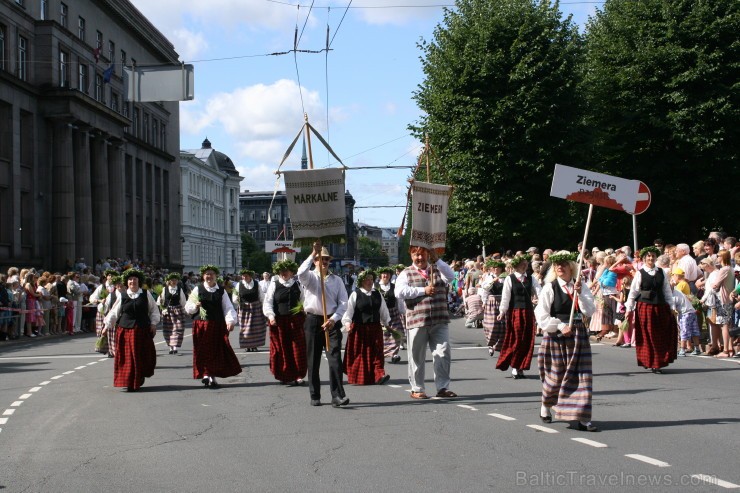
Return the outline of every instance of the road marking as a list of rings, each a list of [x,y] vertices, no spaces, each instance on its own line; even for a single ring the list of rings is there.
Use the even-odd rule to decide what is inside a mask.
[[[84,369],[87,367],[84,365],[82,366],[76,367],[75,370],[79,370]]]
[[[98,363],[98,361],[93,361],[95,362],[91,362],[86,365],[89,366],[94,365]]]
[[[467,409],[473,411],[478,411],[478,409],[472,406],[463,404],[458,404],[457,406],[461,408]]]
[[[16,409],[7,409],[3,412],[3,416],[9,416],[14,414],[15,410]]]
[[[39,391],[43,387],[32,387],[28,392],[34,393]],[[42,382],[41,386],[49,383],[51,382],[46,381],[48,382]]]
[[[110,358],[107,357],[105,358],[100,359],[97,361],[102,362],[106,361]]]
[[[29,398],[33,395],[31,394],[22,394],[19,398],[20,400],[24,400]]]
[[[73,370],[69,371],[63,372],[63,375],[67,375],[71,374],[75,372],[76,371]]]
[[[3,425],[7,423],[8,419],[9,418],[0,418],[0,425]]]
[[[97,355],[82,355],[71,355],[49,356],[22,356],[0,357],[0,360],[42,360],[65,359],[87,359],[100,357]]]
[[[694,478],[699,479],[707,483],[714,485],[720,486],[727,489],[731,489],[740,488],[740,485],[721,480],[713,476],[702,474],[694,474],[690,477]]]
[[[25,401],[14,401],[11,405],[11,407],[19,407]]]
[[[386,386],[389,386],[387,387],[396,388],[402,388],[402,386],[400,385],[390,384]]]
[[[56,380],[61,378],[65,375],[58,375],[50,378],[52,379],[50,380]]]
[[[659,467],[670,467],[670,464],[653,458],[638,454],[625,454],[625,456],[630,458],[650,464]]]
[[[557,430],[550,428],[538,425],[534,425],[530,424],[531,425],[526,425],[526,426],[538,431],[540,431],[548,433],[559,433]]]
[[[607,444],[606,444],[588,439],[584,438],[571,438],[571,440],[588,445],[593,447],[600,448],[604,448],[608,447]]]
[[[52,382],[50,381],[46,381],[42,382],[38,385],[44,386],[49,384],[50,383]]]
[[[516,418],[510,417],[505,415],[494,413],[487,414],[493,417],[507,421],[512,421],[516,420]]]

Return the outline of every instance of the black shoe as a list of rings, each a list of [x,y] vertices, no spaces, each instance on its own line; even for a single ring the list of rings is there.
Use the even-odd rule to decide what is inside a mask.
[[[310,404],[312,406],[321,406],[321,401],[318,399],[311,399]]]
[[[379,378],[376,382],[377,385],[381,385],[386,383],[390,378],[391,377],[387,374],[386,373],[383,377]]]
[[[208,377],[204,377],[201,381],[205,387],[209,387],[210,383],[210,381]]]
[[[350,403],[350,399],[349,398],[345,396],[346,397],[336,397],[332,398],[331,404],[333,408],[334,407],[337,408],[341,406],[345,406]]]
[[[129,387],[123,387],[118,390],[121,392],[130,392],[130,391]]]
[[[653,368],[652,371],[655,374],[663,374],[662,369],[658,368]]]
[[[212,389],[217,389],[221,387],[220,384],[218,384],[215,378],[211,378],[210,381],[210,386],[208,386]]]
[[[177,355],[178,354],[178,350],[177,349],[173,349],[173,354]]]
[[[395,364],[400,362],[401,358],[400,355],[393,355],[391,359],[391,363]]]
[[[576,429],[579,431],[598,432],[600,431],[597,427],[592,424],[584,425],[582,423],[578,422],[577,423]]]
[[[541,419],[543,423],[552,423],[552,416],[540,416]]]
[[[174,354],[174,350],[172,349],[170,349],[169,352],[170,355]]]

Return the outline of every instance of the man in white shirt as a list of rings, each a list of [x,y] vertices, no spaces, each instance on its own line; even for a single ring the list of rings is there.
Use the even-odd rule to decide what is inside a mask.
[[[343,385],[343,373],[341,356],[342,334],[340,321],[346,310],[348,297],[346,288],[341,278],[328,272],[329,263],[332,258],[325,247],[320,247],[318,243],[314,243],[312,253],[300,266],[297,273],[299,281],[304,289],[304,309],[307,315],[304,327],[307,351],[308,375],[311,406],[321,406],[319,367],[321,362],[321,352],[326,344],[325,331],[329,332],[329,345],[326,349],[326,356],[329,364],[330,386],[333,408],[349,404],[350,400],[346,397]],[[324,272],[324,288],[326,312],[327,318],[324,322],[320,270]],[[309,270],[312,262],[315,267],[314,271]]]
[[[675,250],[677,259],[676,266],[681,268],[684,272],[685,279],[688,283],[692,294],[696,294],[696,281],[700,276],[700,272],[697,264],[690,254],[690,247],[686,243],[681,243],[677,245]]]

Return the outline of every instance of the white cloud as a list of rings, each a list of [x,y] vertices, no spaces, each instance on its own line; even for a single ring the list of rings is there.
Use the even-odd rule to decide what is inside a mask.
[[[203,34],[198,32],[194,32],[184,28],[181,28],[172,30],[169,39],[176,48],[181,60],[193,60],[208,50],[208,44]]]
[[[241,190],[262,191],[273,190],[275,186],[276,175],[274,173],[276,165],[260,163],[252,166],[237,166],[237,170],[241,176],[245,177],[241,184]],[[283,191],[284,187],[282,180],[279,185],[279,189]]]
[[[372,4],[373,8],[358,8],[357,10],[361,19],[369,24],[378,25],[388,24],[397,25],[403,25],[412,21],[423,20],[439,17],[442,7],[427,7],[432,3],[428,0],[404,0],[402,3],[397,0],[373,0]],[[404,7],[397,7],[401,4]]]

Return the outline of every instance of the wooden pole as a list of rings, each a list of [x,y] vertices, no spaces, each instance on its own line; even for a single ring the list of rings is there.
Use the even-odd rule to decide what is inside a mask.
[[[580,275],[585,256],[584,253],[587,248],[587,239],[591,221],[593,209],[593,204],[590,204],[585,228],[584,235],[581,252],[579,252],[579,261],[576,275],[577,276],[573,277],[574,283],[574,287],[576,282],[580,279]],[[569,326],[571,326],[573,321],[575,309],[576,301],[578,294],[575,290],[575,286],[574,288],[573,302],[572,304],[569,321]]]
[[[322,307],[323,319],[324,325],[327,321],[326,298],[323,261],[321,261],[321,253],[322,243],[320,237],[317,242],[319,249],[319,272],[321,291]],[[304,118],[306,134],[308,158],[309,162],[309,169],[314,169],[312,154],[310,131],[308,123],[308,116],[304,112]],[[330,350],[330,340],[329,331],[324,331],[325,336],[326,352],[328,358]]]
[[[429,149],[429,141],[428,134],[425,134],[425,146],[424,153],[426,157],[426,166],[427,178],[427,182],[431,183],[430,170]]]

